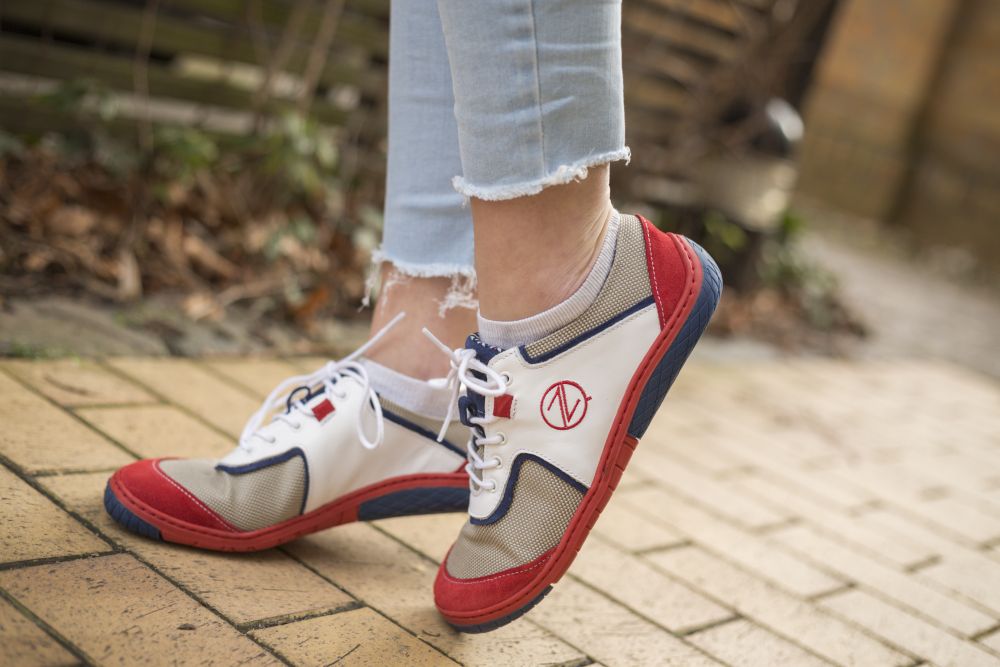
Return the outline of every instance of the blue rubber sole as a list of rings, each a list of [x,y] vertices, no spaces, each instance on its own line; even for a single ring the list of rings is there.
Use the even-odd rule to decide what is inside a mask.
[[[151,539],[162,541],[161,533],[156,527],[141,519],[124,506],[117,498],[109,485],[105,488],[104,499],[104,506],[109,515],[117,522],[129,531]]]
[[[506,616],[485,623],[465,626],[457,625],[449,623],[455,630],[468,634],[478,634],[492,631],[506,625],[522,616],[528,612],[543,600],[548,594],[552,590],[553,586],[549,585],[542,592],[526,605]]]
[[[693,241],[688,241],[698,257],[702,267],[702,283],[697,300],[687,319],[668,350],[661,359],[644,387],[627,430],[629,435],[637,439],[641,439],[677,377],[684,364],[707,327],[721,296],[722,286],[721,272],[715,262],[708,253]]]

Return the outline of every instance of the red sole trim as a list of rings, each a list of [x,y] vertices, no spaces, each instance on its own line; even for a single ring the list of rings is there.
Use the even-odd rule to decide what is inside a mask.
[[[116,473],[109,481],[109,487],[119,502],[139,518],[158,529],[164,541],[211,550],[237,552],[259,551],[277,546],[311,533],[358,520],[358,509],[362,503],[380,498],[396,492],[424,488],[467,488],[469,479],[464,472],[412,475],[396,477],[355,491],[337,500],[307,513],[256,531],[234,532],[209,528],[177,519],[161,512],[134,496],[119,480]]]
[[[638,439],[628,435],[627,430],[644,388],[657,365],[669,349],[694,307],[701,287],[702,279],[701,263],[690,246],[677,236],[672,236],[690,269],[690,279],[681,301],[633,375],[607,438],[594,480],[569,524],[566,532],[537,576],[514,596],[487,608],[471,611],[453,612],[439,607],[439,611],[448,623],[459,629],[484,625],[499,627],[495,622],[509,617],[512,621],[520,616],[519,611],[537,601],[547,588],[558,581],[569,568],[617,486],[628,463],[638,444]]]

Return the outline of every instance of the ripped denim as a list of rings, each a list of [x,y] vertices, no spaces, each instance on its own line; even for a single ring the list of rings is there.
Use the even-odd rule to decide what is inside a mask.
[[[546,187],[584,178],[589,167],[630,158],[624,142],[624,112],[621,57],[620,0],[392,0],[390,25],[388,158],[383,244],[373,257],[376,265],[389,260],[402,275],[454,277],[456,306],[474,286],[472,224],[466,197],[498,201],[535,194]]]

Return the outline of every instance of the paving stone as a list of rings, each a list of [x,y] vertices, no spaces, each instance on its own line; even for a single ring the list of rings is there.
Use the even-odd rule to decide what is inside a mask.
[[[12,562],[110,551],[111,547],[40,493],[8,470],[0,465],[0,562]]]
[[[621,501],[633,510],[653,520],[661,522],[682,532],[698,543],[793,593],[803,596],[816,595],[842,587],[842,581],[784,550],[765,539],[728,524],[684,500],[661,489],[644,488],[639,490],[623,492]]]
[[[234,437],[239,435],[250,416],[260,407],[259,400],[251,397],[248,392],[220,378],[193,361],[174,359],[121,358],[110,360],[107,363],[170,401],[180,406]]]
[[[223,456],[235,447],[237,439],[224,436],[185,412],[171,405],[153,405],[124,407],[79,409],[76,414],[91,425],[142,458],[174,457],[187,458],[214,458]]]
[[[514,623],[487,634],[463,635],[454,631],[443,621],[433,605],[432,587],[437,566],[368,525],[359,523],[344,526],[296,541],[287,547],[289,551],[356,597],[460,663],[492,665],[560,664],[583,659],[582,653],[529,621]]]
[[[202,364],[218,374],[225,376],[233,383],[241,385],[257,395],[262,399],[269,395],[281,382],[293,376],[300,375],[304,373],[300,368],[281,359],[214,359],[202,360]]]
[[[907,541],[901,541],[880,531],[859,525],[855,518],[840,511],[831,509],[825,504],[799,494],[767,477],[749,476],[727,481],[734,488],[767,500],[773,504],[783,506],[827,534],[855,545],[869,552],[890,560],[902,569],[925,561],[933,555],[931,551],[920,548]]]
[[[46,471],[79,470],[99,470],[119,467],[133,460],[127,454],[72,417],[42,398],[32,393],[0,371],[0,447],[0,453],[28,472],[35,473]]]
[[[681,533],[662,524],[652,521],[632,510],[623,503],[621,493],[616,493],[604,509],[592,532],[597,535],[625,550],[634,552],[667,547],[683,543],[686,539]],[[623,490],[620,484],[618,491]]]
[[[1000,664],[999,657],[932,624],[883,601],[864,591],[852,590],[819,600],[821,606],[860,626],[864,627],[895,645],[941,667],[995,667]]]
[[[80,664],[79,660],[32,621],[24,616],[10,603],[0,597],[0,664],[21,667],[60,667]]]
[[[836,571],[844,576],[904,605],[944,626],[964,635],[972,635],[990,628],[996,624],[996,620],[986,613],[916,579],[824,537],[807,527],[792,527],[775,534],[774,539],[819,563]]]
[[[885,533],[891,539],[912,544],[917,548],[927,552],[932,556],[957,555],[961,556],[972,553],[978,553],[974,548],[918,521],[913,517],[894,507],[883,507],[870,510],[854,516],[856,523],[860,526]]]
[[[940,586],[948,588],[992,610],[997,619],[1000,619],[1000,561],[981,553],[972,552],[968,554],[947,556],[940,562],[920,570],[918,578],[934,582]]]
[[[911,658],[896,651],[857,628],[840,620],[804,601],[699,548],[690,547],[674,549],[646,556],[650,562],[734,609],[742,615],[840,665],[862,667],[874,665],[909,665],[913,662]]]
[[[271,655],[130,555],[121,554],[38,566],[0,572],[0,586],[61,635],[77,646],[93,661],[99,663],[165,665],[188,664],[229,664],[280,665]]]
[[[809,653],[792,643],[762,628],[744,620],[739,620],[720,625],[689,636],[688,641],[733,667],[770,667],[774,665],[795,665],[799,667],[827,667],[832,664]]]
[[[980,643],[984,646],[999,654],[1000,654],[1000,630],[998,630],[980,639]]]
[[[74,407],[98,405],[150,403],[157,399],[140,387],[110,372],[92,360],[72,359],[36,361],[17,360],[3,362],[2,366],[22,379],[42,394],[61,405]]]
[[[639,559],[595,536],[588,540],[572,565],[568,575],[581,580],[622,604],[638,612],[667,629],[678,632],[702,626],[730,616],[731,612],[651,568]],[[394,537],[438,562],[444,557],[466,520],[465,514],[442,514],[422,517],[402,517],[380,521],[376,524]]]
[[[688,644],[594,591],[573,580],[564,580],[557,583],[544,602],[528,613],[527,617],[563,637],[609,667],[640,665],[658,665],[682,667],[699,667],[719,664]]]
[[[1000,538],[1000,517],[990,514],[959,499],[949,497],[911,505],[907,507],[910,512],[970,541],[980,544]]]
[[[377,521],[373,525],[386,532],[405,544],[436,562],[440,562],[445,556],[457,537],[462,527],[469,518],[466,512],[453,512],[410,517],[399,517]]]
[[[756,528],[778,524],[786,521],[791,517],[788,513],[763,503],[751,496],[739,492],[726,482],[717,481],[686,466],[678,463],[672,458],[651,449],[638,448],[633,464],[650,472],[655,471],[658,485],[667,487],[692,501],[703,505],[714,513],[742,526]]]
[[[234,623],[239,624],[284,617],[292,618],[347,606],[353,603],[353,599],[280,551],[272,550],[251,554],[230,554],[198,550],[147,539],[124,530],[103,509],[103,497],[106,475],[81,474],[42,479],[46,487],[69,507],[94,524],[101,532],[141,557]]]
[[[640,559],[599,539],[592,539],[586,542],[571,566],[570,574],[615,600],[672,632],[681,633],[732,617],[732,612],[656,570]]]
[[[258,630],[250,633],[255,639],[272,648],[296,665],[309,666],[341,665],[345,667],[365,665],[456,665],[456,663],[370,609],[364,608]]]

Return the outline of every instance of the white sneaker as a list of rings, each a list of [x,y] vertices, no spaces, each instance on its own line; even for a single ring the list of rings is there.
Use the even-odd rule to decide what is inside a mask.
[[[104,499],[107,512],[126,528],[147,537],[214,550],[249,551],[264,549],[340,524],[395,516],[466,510],[468,501],[468,479],[464,470],[466,429],[457,424],[440,443],[436,439],[440,421],[411,413],[380,398],[371,385],[358,352],[347,359],[329,363],[313,374],[291,378],[278,387],[246,426],[237,448],[220,460],[182,459],[152,459],[135,462],[117,471],[108,482]],[[278,406],[279,412],[266,426],[264,422]]]
[[[462,384],[468,392],[458,405],[462,421],[474,430],[468,449],[470,486],[469,519],[440,567],[434,589],[436,605],[447,622],[465,632],[486,632],[516,619],[540,601],[569,566],[613,492],[635,447],[712,315],[721,293],[721,279],[717,266],[704,250],[685,238],[661,232],[646,221],[633,216],[622,216],[611,270],[594,304],[571,324],[529,345],[504,350],[488,346],[472,335],[465,349],[444,352],[451,354],[453,392]]]

